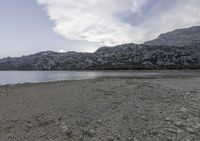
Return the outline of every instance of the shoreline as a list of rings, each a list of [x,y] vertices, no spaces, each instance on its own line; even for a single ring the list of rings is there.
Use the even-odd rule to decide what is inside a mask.
[[[78,81],[85,80],[106,79],[156,79],[177,78],[183,78],[196,77],[200,77],[200,70],[153,70],[149,71],[145,70],[141,71],[134,70],[130,70],[124,71],[125,70],[111,71],[106,70],[102,71],[62,71],[64,73],[61,73],[65,78],[58,78],[60,73],[55,72],[61,72],[59,71],[47,71],[49,72],[53,72],[45,76],[46,77],[44,80],[40,80],[40,75],[43,76],[45,72],[46,71],[17,71],[9,72],[5,71],[5,74],[0,74],[3,78],[0,82],[0,87],[7,86],[21,85],[25,84],[50,83],[66,81]],[[10,79],[11,78],[16,76],[16,75],[20,76],[22,72],[24,72],[27,77],[17,77],[17,81],[14,79]],[[7,81],[7,77],[6,76],[10,77],[8,82],[4,82],[4,78]],[[75,75],[71,78],[67,75]],[[45,79],[49,77],[53,80],[51,80]],[[30,74],[29,72],[35,72]],[[69,74],[66,72],[70,72]],[[55,76],[52,78],[50,77]],[[41,74],[39,73],[42,72]],[[22,81],[24,82],[19,82]]]

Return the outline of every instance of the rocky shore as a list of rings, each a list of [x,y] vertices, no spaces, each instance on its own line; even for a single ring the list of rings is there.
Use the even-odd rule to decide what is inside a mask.
[[[200,82],[200,77],[189,77],[187,78],[167,78],[145,79],[99,79],[93,80],[71,81],[56,82],[35,84],[27,84],[11,86],[6,86],[0,87],[0,140],[3,141],[87,141],[200,141],[200,90],[199,86]]]

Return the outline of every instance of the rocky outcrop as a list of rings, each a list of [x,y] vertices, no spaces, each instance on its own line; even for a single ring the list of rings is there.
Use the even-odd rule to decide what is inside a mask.
[[[74,52],[60,53],[48,51],[46,52],[42,52],[35,54],[27,56],[16,58],[5,58],[0,60],[0,70],[71,70],[106,69],[167,69],[174,68],[172,69],[189,68],[200,68],[200,46],[185,46],[180,48],[172,46],[173,47],[163,46],[153,46],[130,44],[124,44],[126,45],[121,45],[114,47],[104,47],[100,48],[94,53],[84,53]]]
[[[161,46],[165,45],[168,46],[184,46],[199,45],[200,43],[200,26],[196,26],[192,27],[183,29],[178,29],[171,32],[165,33],[166,34],[161,34],[157,39],[150,41],[145,42],[144,44],[146,45],[150,45],[150,46],[154,45]]]

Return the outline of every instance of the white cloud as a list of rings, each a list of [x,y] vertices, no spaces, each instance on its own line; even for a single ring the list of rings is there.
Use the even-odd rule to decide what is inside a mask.
[[[139,41],[143,33],[143,29],[137,27],[133,27],[127,23],[124,23],[118,20],[117,13],[122,12],[127,10],[131,10],[138,13],[139,8],[146,0],[128,0],[124,1],[120,0],[108,0],[104,1],[100,0],[38,0],[39,4],[43,5],[46,9],[50,18],[55,24],[54,31],[59,34],[60,34],[69,39],[81,40],[85,40],[93,42],[98,42],[102,44],[117,44],[135,41]]]
[[[146,40],[153,38],[162,32],[166,32],[173,29],[196,25],[200,23],[200,0],[181,0],[171,1],[174,5],[163,11],[165,5],[161,3],[166,0],[159,0],[161,1],[156,3],[152,0],[88,0],[37,0],[40,5],[44,6],[51,20],[54,22],[55,26],[53,30],[58,34],[62,35],[68,39],[89,41],[93,42],[97,42],[101,44],[112,45],[133,42],[137,43],[141,43]],[[136,20],[134,16],[138,15],[144,19],[138,24],[136,25],[123,21],[121,17],[119,17],[120,13],[127,13],[131,16],[126,19],[132,21]],[[154,7],[148,10],[146,13],[143,11],[143,7],[150,1],[154,2]]]
[[[146,40],[152,39],[162,33],[168,32],[175,29],[184,28],[194,26],[200,26],[200,1],[198,0],[180,0],[174,1],[174,5],[165,10],[160,10],[165,5],[162,5],[162,0],[161,1],[161,2],[156,5],[152,10],[150,15],[149,18],[146,19],[142,26],[147,27],[148,27],[148,30],[146,30]]]

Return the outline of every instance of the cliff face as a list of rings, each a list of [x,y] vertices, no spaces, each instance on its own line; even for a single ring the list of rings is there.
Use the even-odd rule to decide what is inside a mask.
[[[165,33],[166,34],[161,34],[157,39],[150,41],[145,42],[144,44],[147,45],[151,45],[149,46],[155,45],[160,46],[164,45],[171,46],[187,46],[196,45],[200,44],[200,26],[196,26],[192,27],[183,29],[178,29],[171,32]]]
[[[94,53],[79,53],[75,52],[59,53],[53,52],[47,51],[49,52],[43,52],[28,56],[25,56],[17,58],[5,58],[0,60],[0,70],[76,70],[99,69],[154,69],[177,68],[200,68],[200,46],[187,46],[179,47],[171,46],[173,47],[163,46],[153,46],[130,44],[124,44],[126,45],[121,45],[114,47],[103,47],[99,49]]]

